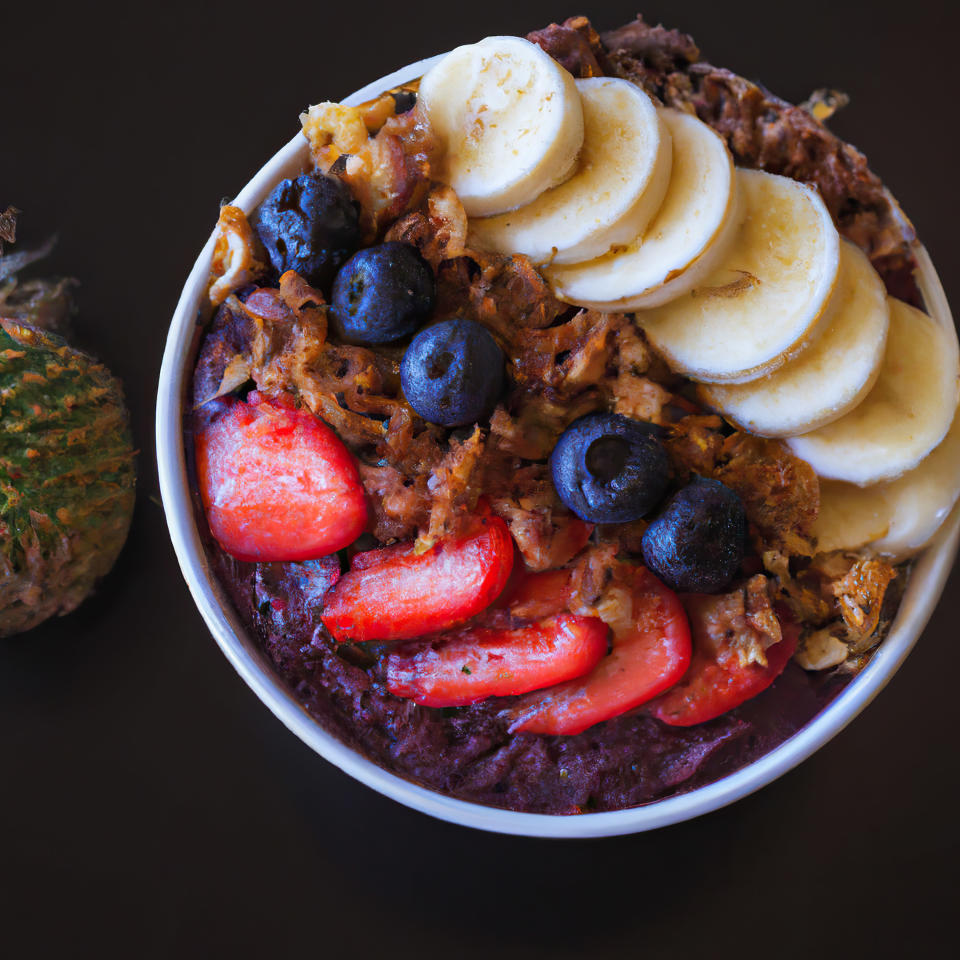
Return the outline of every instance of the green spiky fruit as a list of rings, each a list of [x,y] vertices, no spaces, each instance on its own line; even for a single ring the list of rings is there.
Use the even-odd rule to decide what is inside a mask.
[[[14,320],[0,317],[0,637],[24,632],[52,615],[69,613],[86,597],[98,579],[111,568],[125,540],[133,511],[135,471],[128,417],[120,385],[107,368],[53,334]]]

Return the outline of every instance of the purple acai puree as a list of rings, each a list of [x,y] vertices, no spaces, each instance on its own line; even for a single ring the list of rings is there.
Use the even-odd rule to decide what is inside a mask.
[[[240,563],[210,545],[219,579],[228,589],[240,615],[266,651],[278,673],[311,715],[335,736],[390,771],[433,790],[468,801],[527,812],[566,814],[627,808],[698,788],[755,761],[797,732],[845,687],[848,677],[808,674],[792,662],[769,690],[716,720],[689,728],[671,727],[641,713],[609,720],[575,736],[510,735],[500,714],[512,700],[501,697],[463,708],[427,709],[387,693],[379,657],[384,647],[369,644],[338,646],[319,621],[323,593],[339,573],[332,558],[307,564]]]

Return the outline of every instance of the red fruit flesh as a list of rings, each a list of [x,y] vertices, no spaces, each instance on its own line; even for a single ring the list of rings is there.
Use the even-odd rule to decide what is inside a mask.
[[[195,447],[200,492],[212,534],[227,553],[242,561],[300,561],[324,557],[348,545],[365,529],[369,515],[356,464],[348,450],[330,428],[310,412],[251,393],[246,402],[234,399],[216,401],[223,410],[197,433]]]
[[[561,519],[554,519],[559,527],[551,545],[550,556],[550,567],[560,567],[567,563],[587,545],[595,526],[574,515],[570,515]]]
[[[537,573],[530,573],[523,568],[522,563],[515,563],[513,573],[508,584],[496,603],[497,608],[508,609],[513,616],[528,619],[540,619],[568,610],[568,598],[571,572],[566,569],[549,570]]]
[[[740,665],[735,652],[719,661],[712,643],[706,641],[706,631],[695,604],[689,604],[695,649],[689,670],[679,683],[665,693],[651,706],[650,713],[666,724],[677,726],[690,726],[705,722],[723,714],[763,691],[781,674],[798,646],[799,628],[783,610],[777,610],[783,639],[766,649],[767,667],[755,663]]]
[[[387,687],[391,693],[429,707],[462,706],[490,697],[522,694],[580,676],[591,670],[606,652],[609,628],[598,618],[563,614],[518,628],[473,627],[413,650],[390,653],[387,662]]]
[[[490,605],[503,590],[512,569],[514,553],[513,542],[506,524],[496,516],[477,517],[476,532],[459,540],[441,541],[420,556],[403,545],[367,552],[377,557],[359,554],[354,558],[351,570],[343,576],[328,597],[322,619],[328,630],[340,641],[352,640],[357,642],[408,639],[446,630],[473,617]]]
[[[574,735],[600,722],[622,714],[648,701],[678,681],[690,665],[691,639],[686,614],[677,596],[644,568],[637,567],[625,574],[632,602],[631,625],[615,630],[612,651],[586,676],[531,695],[511,711],[512,721],[509,731],[560,735]]]
[[[350,561],[350,570],[364,570],[381,564],[390,559],[409,555],[413,553],[414,547],[414,541],[407,541],[384,547],[360,552],[354,555]]]

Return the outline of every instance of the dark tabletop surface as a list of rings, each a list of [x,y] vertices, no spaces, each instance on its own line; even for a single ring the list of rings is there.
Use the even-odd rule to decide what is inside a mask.
[[[400,65],[488,34],[525,32],[580,11],[605,30],[633,18],[639,0],[565,8],[553,2],[287,3],[46,4],[7,0],[0,16],[0,201],[21,207],[24,238],[60,232],[52,267],[81,278],[78,340],[100,354],[126,382],[140,457],[139,499],[132,534],[115,571],[81,611],[0,646],[0,954],[7,956],[429,956],[535,958],[638,956],[940,956],[948,952],[958,898],[957,626],[960,578],[957,572],[918,647],[877,701],[843,733],[789,775],[728,809],[652,834],[582,842],[538,841],[483,834],[426,818],[350,780],[287,732],[240,680],[209,636],[180,576],[159,504],[152,442],[155,388],[167,326],[186,275],[216,219],[218,209],[298,127],[297,114],[309,102],[338,98]],[[948,2],[651,2],[643,13],[693,33],[707,57],[798,101],[819,85],[841,88],[853,97],[833,127],[865,151],[914,221],[955,304],[960,303],[956,5]]]

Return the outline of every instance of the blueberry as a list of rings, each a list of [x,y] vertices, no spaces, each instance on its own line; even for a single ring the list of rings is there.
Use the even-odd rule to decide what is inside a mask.
[[[671,587],[681,592],[714,593],[726,588],[735,576],[744,557],[747,533],[747,520],[742,501],[736,493],[720,481],[697,477],[675,494],[646,530],[642,539],[642,550],[647,567]]]
[[[670,463],[664,448],[655,433],[659,430],[654,425],[612,413],[592,413],[577,419],[561,435],[549,460],[554,485],[560,499],[577,515],[588,522],[615,523],[636,520],[651,510],[664,495],[670,478]]]
[[[359,210],[346,185],[338,178],[320,174],[306,174],[297,178],[282,180],[260,207],[255,227],[277,273],[294,270],[315,287],[328,290],[337,270],[360,245],[362,238],[359,222]]]
[[[489,332],[480,324],[468,319],[455,318],[424,329],[413,339],[401,362],[401,381],[404,394],[415,411],[428,422],[450,427],[474,423],[490,415],[502,392],[505,378],[503,353]]]
[[[366,345],[385,344],[414,333],[434,309],[435,283],[431,269],[413,245],[397,242],[388,242],[358,252],[341,268],[334,281],[330,314],[333,329],[345,342]]]

